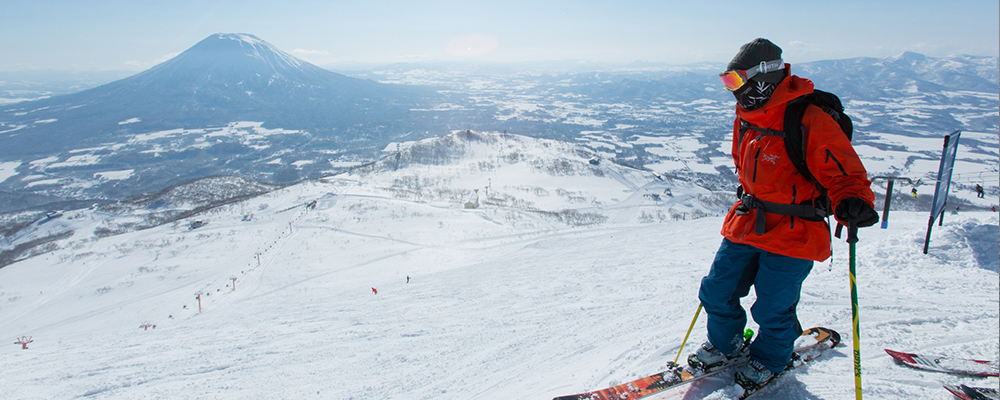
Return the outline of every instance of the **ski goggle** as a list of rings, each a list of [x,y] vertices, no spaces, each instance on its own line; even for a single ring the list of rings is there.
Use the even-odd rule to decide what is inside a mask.
[[[784,69],[784,64],[782,59],[778,59],[766,62],[762,61],[759,65],[749,69],[743,70],[733,70],[724,72],[719,74],[722,81],[727,90],[734,91],[740,88],[746,84],[747,80],[756,75],[774,71]]]

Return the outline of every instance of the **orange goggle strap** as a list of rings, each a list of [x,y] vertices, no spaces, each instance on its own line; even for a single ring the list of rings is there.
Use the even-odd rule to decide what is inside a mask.
[[[767,61],[763,61],[758,65],[752,68],[746,70],[728,71],[721,73],[720,76],[725,86],[730,90],[735,90],[744,85],[748,79],[756,75],[774,71],[784,69],[784,64],[782,59]]]

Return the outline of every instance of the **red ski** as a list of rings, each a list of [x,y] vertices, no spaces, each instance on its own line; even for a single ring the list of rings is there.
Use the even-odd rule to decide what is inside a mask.
[[[556,397],[552,400],[637,400],[666,390],[671,389],[730,370],[734,363],[705,373],[698,372],[686,365],[668,366],[667,370],[658,373],[604,389],[573,395]],[[830,329],[817,327],[803,331],[802,337],[806,339],[804,344],[796,347],[795,352],[803,355],[802,362],[814,359],[823,350],[835,347],[840,341],[840,334]]]
[[[1000,394],[997,389],[993,388],[971,387],[964,385],[945,385],[944,388],[960,399],[967,400],[1000,400]]]
[[[943,356],[930,356],[911,353],[908,353],[885,349],[887,353],[900,363],[914,368],[931,371],[984,377],[987,376],[996,376],[1000,375],[1000,366],[995,362],[980,360],[956,358]]]

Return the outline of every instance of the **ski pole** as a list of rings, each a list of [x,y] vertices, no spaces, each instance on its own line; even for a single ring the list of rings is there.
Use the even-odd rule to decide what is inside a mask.
[[[861,370],[860,339],[857,286],[856,281],[856,243],[858,240],[857,234],[858,228],[855,222],[849,222],[847,243],[849,243],[849,265],[852,305],[853,331],[854,338],[853,342],[854,350],[854,363],[856,400],[862,400]]]
[[[696,321],[699,316],[702,309],[702,305],[703,304],[699,303],[694,317],[682,343],[679,350],[678,354],[674,361],[673,365],[677,365],[679,358],[682,353],[687,340],[688,340],[689,336],[692,331]]]

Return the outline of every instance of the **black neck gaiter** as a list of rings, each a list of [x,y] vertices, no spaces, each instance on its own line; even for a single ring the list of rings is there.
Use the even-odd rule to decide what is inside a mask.
[[[750,80],[743,87],[733,92],[739,106],[747,110],[754,110],[759,108],[765,104],[770,98],[779,83],[761,82]]]

